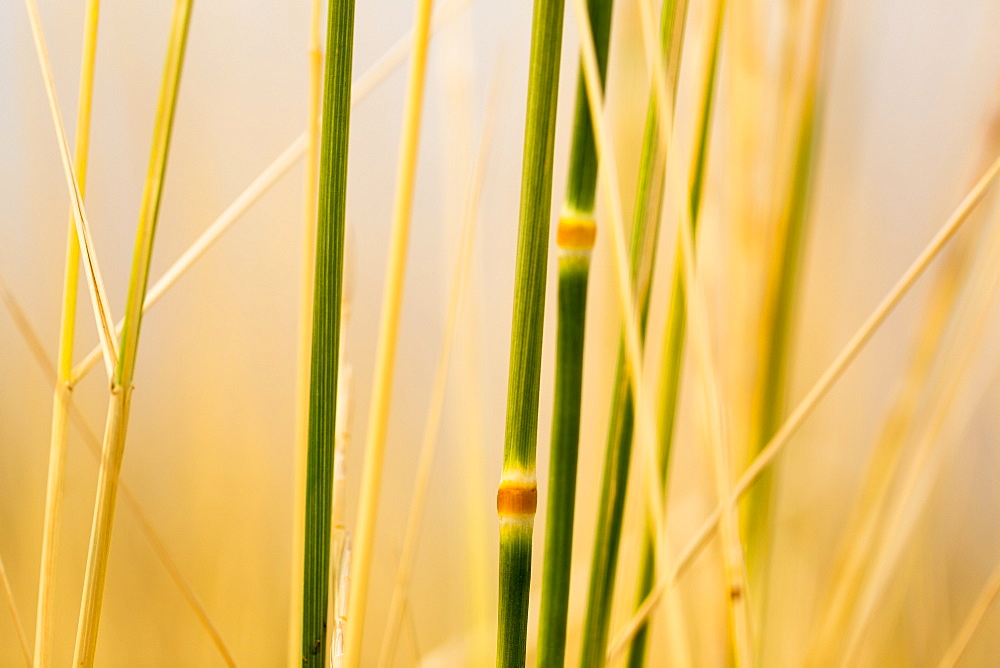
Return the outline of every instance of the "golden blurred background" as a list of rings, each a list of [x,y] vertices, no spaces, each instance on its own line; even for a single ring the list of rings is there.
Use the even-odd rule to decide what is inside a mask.
[[[497,546],[494,493],[501,462],[531,3],[473,0],[439,25],[433,34],[398,358],[365,644],[374,665],[391,596],[431,385],[440,347],[465,194],[492,79],[499,72],[500,104],[477,221],[475,254],[450,374],[441,436],[397,665],[473,665],[472,644],[493,645]],[[267,192],[149,313],[143,327],[123,476],[240,666],[278,666],[286,661],[290,572],[297,323],[302,247],[302,175],[299,163]],[[801,398],[999,152],[1000,4],[973,0],[841,0],[833,14],[822,127],[788,393],[791,406]],[[972,350],[970,318],[951,320],[905,441],[910,458],[927,432],[939,448],[929,494],[857,655],[861,665],[935,665],[1000,559],[1000,332],[996,302],[964,297],[973,281],[960,279],[955,303],[987,318],[981,343]],[[159,277],[242,190],[304,130],[307,119],[309,2],[195,2],[151,275]],[[767,598],[766,666],[800,665],[846,518],[859,491],[863,466],[906,379],[915,342],[927,325],[932,286],[983,264],[989,230],[1000,222],[995,196],[989,199],[835,386],[780,458],[773,580]],[[781,71],[781,48],[802,2],[730,2],[699,256],[733,435],[742,433],[756,354],[754,262],[766,242],[771,170],[786,130],[772,94]],[[57,348],[68,199],[25,8],[11,1],[0,6],[0,275],[53,359]],[[105,2],[101,10],[87,207],[114,314],[122,314],[170,13],[169,2]],[[351,449],[348,461],[347,518],[354,518],[379,316],[406,68],[395,71],[355,108],[351,121],[348,266],[354,291],[344,359],[353,368]],[[52,388],[7,310],[0,317],[0,551],[30,642],[38,581]],[[98,651],[98,666],[222,665],[218,652],[151,548],[134,513],[119,501]],[[608,235],[601,231],[592,271],[587,336],[571,626],[582,618],[619,323]],[[78,429],[72,428],[56,590],[56,666],[70,662],[98,469]],[[647,88],[635,3],[616,2],[607,93],[626,211],[632,202]],[[716,503],[693,400],[686,395],[670,490],[668,531],[675,550],[684,544]],[[698,665],[717,665],[724,615],[714,545],[680,584]],[[79,72],[83,2],[40,1],[62,114],[71,132]],[[412,9],[406,1],[374,0],[357,4],[354,69],[356,79],[410,28]],[[564,186],[579,48],[571,12],[566,10],[552,211],[557,213]],[[537,471],[544,498],[552,401],[555,254],[551,255]],[[630,502],[619,582],[620,622],[628,616],[641,516]],[[993,610],[968,649],[965,665],[995,665],[1000,658],[1000,611]],[[73,400],[99,435],[108,391],[97,371],[78,386]],[[22,653],[7,611],[0,615],[0,666],[19,665]],[[659,341],[670,273],[661,265],[654,286],[650,341]],[[678,123],[691,125],[697,58],[682,70]],[[80,299],[77,359],[98,342],[88,302]],[[705,3],[691,2],[689,48],[700,54]],[[535,527],[534,600],[539,590],[545,503]],[[942,389],[966,352],[972,355],[950,405]],[[938,433],[928,424],[941,406],[947,407]],[[657,370],[658,343],[646,363]]]

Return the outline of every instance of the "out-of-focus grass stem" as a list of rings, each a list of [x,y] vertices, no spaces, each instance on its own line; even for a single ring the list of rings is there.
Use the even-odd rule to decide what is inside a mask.
[[[418,0],[415,4],[415,23],[407,91],[403,119],[389,252],[380,321],[380,325],[365,450],[361,492],[350,570],[351,581],[345,644],[346,665],[352,668],[360,665],[365,614],[372,560],[394,371],[414,194],[431,22],[433,0]]]

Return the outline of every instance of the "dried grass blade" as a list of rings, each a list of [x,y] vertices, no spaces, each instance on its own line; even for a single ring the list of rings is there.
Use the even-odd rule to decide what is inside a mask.
[[[906,270],[823,373],[737,482],[728,500],[716,507],[678,556],[672,569],[661,575],[654,590],[612,644],[611,656],[620,652],[652,611],[667,588],[693,563],[694,559],[708,543],[721,515],[721,508],[735,504],[750,488],[764,470],[775,460],[793,435],[851,363],[925,270],[960,228],[985,195],[1000,172],[1000,158],[997,158],[948,219]]]
[[[117,342],[112,329],[113,319],[111,315],[105,288],[100,272],[83,203],[81,188],[74,169],[56,95],[51,68],[36,0],[25,0],[35,45],[59,147],[64,172],[69,192],[78,238],[84,261],[84,272],[87,278],[107,372],[110,379],[118,360]]]

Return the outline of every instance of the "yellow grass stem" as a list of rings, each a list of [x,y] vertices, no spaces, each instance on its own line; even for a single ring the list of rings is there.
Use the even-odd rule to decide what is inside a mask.
[[[96,648],[120,470],[124,449],[141,321],[169,147],[193,0],[175,0],[149,166],[142,200],[118,359],[111,385],[111,394],[102,453],[98,485],[74,656],[74,666],[93,666]]]
[[[288,171],[303,154],[307,140],[304,133],[279,155],[202,233],[147,291],[143,306],[143,314],[163,297],[166,293],[240,218],[249,209]],[[100,347],[95,347],[74,367],[71,376],[71,384],[75,386],[90,372],[100,356]],[[125,321],[119,320],[115,326],[116,335],[121,333]]]
[[[417,0],[413,42],[397,177],[397,186],[382,311],[365,453],[361,496],[356,529],[357,533],[351,564],[351,585],[345,646],[346,664],[352,668],[360,665],[364,623],[384,455],[395,361],[415,178],[433,0]]]
[[[199,237],[148,291],[142,312],[149,309],[231,226],[305,154],[309,141],[308,130],[300,135],[268,166],[247,187]],[[352,108],[360,103],[379,85],[402,64],[409,53],[412,39],[409,33],[399,40],[356,80],[352,87],[351,103]],[[71,384],[75,385],[88,373],[101,355],[101,346],[96,346],[72,369]],[[449,5],[442,11],[435,14],[432,30],[440,24],[471,4],[472,0],[460,0]],[[116,325],[115,333],[119,334],[123,324],[120,320]]]
[[[656,586],[647,601],[639,608],[612,645],[611,656],[615,655],[622,650],[655,607],[665,591],[693,563],[694,559],[708,543],[719,521],[722,507],[733,505],[744,496],[764,470],[774,461],[794,434],[914,284],[960,228],[987,192],[1000,172],[1000,157],[998,157],[938,231],[888,292],[794,409],[773,437],[738,480],[729,498],[714,509],[677,558],[672,569],[661,573]]]
[[[658,536],[663,524],[662,488],[656,476],[655,453],[656,428],[642,369],[642,352],[638,322],[638,313],[631,287],[617,167],[612,139],[603,114],[603,95],[595,49],[585,0],[572,0],[581,47],[581,60],[594,131],[596,152],[601,166],[598,182],[603,189],[609,215],[617,293],[623,324],[624,347],[629,371],[631,390],[635,398],[637,440],[642,443],[650,465],[643,467],[646,477],[646,503]]]
[[[73,213],[69,214],[57,372],[54,394],[39,581],[37,600],[34,651],[34,666],[50,666],[52,658],[52,621],[54,601],[54,576],[58,555],[58,535],[61,516],[67,448],[68,412],[72,397],[71,372],[75,333],[80,249]],[[85,194],[98,23],[99,0],[88,0],[85,12],[84,32],[74,153],[74,160],[81,196]]]
[[[231,667],[235,663],[221,635],[212,622],[203,604],[171,555],[164,542],[153,526],[151,521],[124,480],[119,487],[126,508],[133,512],[143,534],[149,542],[154,552],[218,650],[224,662]],[[0,299],[7,309],[18,331],[49,383],[54,388],[57,381],[56,366],[48,355],[36,330],[27,317],[17,300],[0,276]],[[75,405],[69,405],[69,417],[82,435],[90,453],[100,463],[101,445],[99,438]]]
[[[594,122],[595,140],[598,158],[603,167],[601,180],[610,212],[613,247],[620,303],[624,312],[624,340],[633,394],[636,398],[637,437],[644,444],[646,483],[646,503],[654,549],[654,558],[661,572],[668,572],[667,554],[660,544],[663,522],[662,482],[659,478],[658,455],[655,450],[655,432],[641,371],[641,353],[634,300],[630,288],[625,259],[625,249],[620,192],[618,188],[613,144],[604,119],[600,116],[601,90],[596,55],[590,33],[588,15],[583,0],[575,0],[574,5],[580,36],[585,79]],[[730,598],[735,639],[740,661],[747,665],[753,662],[748,611],[744,601],[745,583],[738,537],[733,531],[724,532],[723,539],[726,544],[727,571],[735,584],[729,589],[739,595]],[[656,88],[661,100],[669,100],[663,62],[652,51],[652,61]],[[710,73],[714,71],[721,22],[724,14],[724,2],[719,2],[712,22],[715,47],[708,66]],[[693,244],[690,227],[690,211],[684,205],[681,226],[687,235],[691,257],[688,261],[693,268]],[[661,131],[672,127],[672,105],[664,104],[659,107],[661,118]],[[671,617],[672,647],[677,652],[684,633],[678,628],[678,620]],[[699,331],[698,338],[708,341],[708,331]],[[714,76],[706,77],[707,86],[713,86]],[[646,18],[651,29],[651,12],[647,8]],[[713,373],[708,363],[708,374]],[[675,192],[678,181],[674,179]]]
[[[312,313],[314,289],[316,234],[315,223],[317,214],[318,194],[319,139],[323,88],[322,0],[311,0],[308,52],[309,70],[309,95],[304,170],[302,246],[299,303],[294,451],[293,514],[289,616],[288,667],[297,667],[300,663],[301,616],[303,593],[303,558],[305,527],[305,487],[308,453],[309,409],[312,329]]]
[[[114,321],[109,308],[104,284],[100,272],[83,203],[82,191],[73,165],[56,95],[53,78],[36,0],[25,0],[49,106],[58,142],[64,173],[69,191],[76,231],[84,262],[84,273],[87,278],[107,372],[110,379],[117,361],[117,343],[111,328]]]
[[[439,436],[449,369],[463,298],[465,294],[473,253],[479,201],[484,183],[489,152],[499,106],[499,70],[494,73],[486,106],[486,112],[478,152],[465,199],[460,240],[456,258],[445,322],[445,328],[429,402],[428,411],[421,443],[414,488],[409,506],[409,512],[386,626],[377,665],[386,668],[393,664],[410,587],[423,514]]]
[[[990,608],[1000,594],[1000,566],[998,566],[990,577],[981,593],[974,602],[961,627],[938,664],[939,668],[952,668],[959,662]]]
[[[715,473],[716,492],[721,500],[729,498],[732,486],[731,457],[724,412],[712,352],[706,297],[695,269],[696,265],[694,226],[702,198],[709,127],[725,9],[725,0],[716,3],[709,25],[711,29],[711,49],[706,67],[703,115],[694,163],[690,194],[691,206],[687,205],[687,198],[679,197],[682,203],[679,229],[679,246],[675,270],[675,282],[679,281],[687,321],[697,360],[703,379],[705,412],[708,424],[709,458]],[[729,616],[730,648],[737,666],[753,666],[755,660],[746,566],[735,509],[723,509],[719,524]],[[677,193],[679,185],[675,170],[670,189]]]
[[[31,651],[19,613],[15,603],[7,572],[2,557],[0,557],[0,586],[2,586],[8,607],[23,656],[27,666],[32,666],[32,658]]]

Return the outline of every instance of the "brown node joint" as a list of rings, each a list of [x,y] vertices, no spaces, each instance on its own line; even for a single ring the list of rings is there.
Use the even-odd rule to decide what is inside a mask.
[[[562,217],[559,222],[557,230],[557,243],[559,247],[571,250],[589,250],[593,248],[596,236],[596,226],[593,220],[588,218]]]
[[[497,508],[499,516],[529,516],[535,514],[537,502],[537,490],[535,484],[503,482],[497,491]]]

